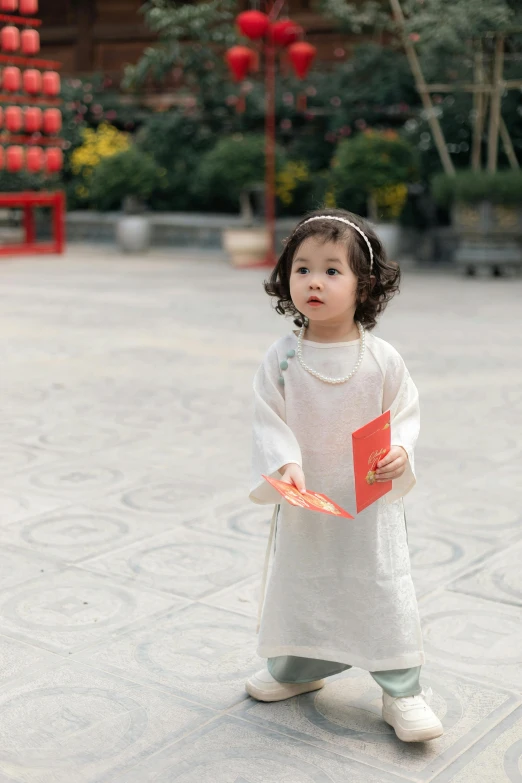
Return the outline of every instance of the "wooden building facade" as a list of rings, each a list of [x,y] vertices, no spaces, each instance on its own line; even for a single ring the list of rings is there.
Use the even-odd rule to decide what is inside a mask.
[[[51,59],[57,59],[63,62],[63,74],[81,76],[101,71],[118,82],[122,75],[125,64],[136,62],[145,48],[155,41],[155,37],[146,27],[141,9],[145,0],[40,0],[40,16],[43,21],[41,31],[42,55]],[[314,0],[289,0],[288,14],[306,30],[308,40],[317,46],[319,59],[330,60],[339,55],[340,35],[334,26],[313,10]],[[239,0],[238,11],[250,7],[248,0]]]

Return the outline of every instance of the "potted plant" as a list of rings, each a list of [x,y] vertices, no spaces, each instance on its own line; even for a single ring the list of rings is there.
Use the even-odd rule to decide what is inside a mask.
[[[498,276],[509,268],[522,265],[522,174],[517,170],[501,170],[493,173],[467,170],[459,172],[453,177],[441,174],[437,175],[432,182],[432,190],[435,201],[441,206],[449,210],[458,241],[458,246],[455,258],[457,266],[469,274],[475,274],[480,270],[488,270]]]
[[[388,255],[393,259],[397,256],[399,250],[400,232],[399,219],[406,203],[408,191],[408,184],[417,178],[417,159],[413,147],[393,130],[379,131],[370,129],[359,134],[352,139],[346,139],[339,144],[332,165],[332,183],[334,199],[338,205],[356,211],[365,206],[369,218],[375,225],[376,231],[384,245]]]
[[[123,212],[116,225],[116,238],[121,251],[131,253],[145,252],[150,246],[151,232],[150,221],[146,213],[146,203],[152,192],[161,180],[161,172],[151,157],[135,146],[131,146],[127,150],[105,158],[94,169],[91,184],[91,204],[102,212],[122,208]]]
[[[214,211],[240,212],[240,225],[228,226],[223,230],[222,239],[223,245],[229,256],[232,265],[240,267],[259,264],[266,258],[269,248],[269,236],[264,221],[264,210],[263,206],[265,159],[265,137],[254,134],[236,134],[219,140],[215,146],[203,156],[197,169],[192,187],[194,193],[203,205]],[[279,148],[276,152],[276,160],[280,166],[282,154]]]

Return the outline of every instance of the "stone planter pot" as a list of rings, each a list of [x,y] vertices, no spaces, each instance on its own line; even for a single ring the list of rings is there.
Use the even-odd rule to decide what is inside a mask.
[[[452,211],[452,222],[458,238],[458,246],[455,257],[458,268],[470,275],[490,273],[498,276],[522,266],[522,207],[494,204],[485,201],[475,204],[456,203]]]
[[[401,232],[401,226],[397,223],[380,223],[378,222],[374,224],[375,232],[382,243],[386,252],[388,258],[393,261],[397,261],[400,248]]]
[[[116,227],[116,237],[118,246],[123,253],[143,253],[147,252],[150,246],[151,236],[151,227],[149,218],[145,215],[139,215],[124,215],[117,220]]]
[[[246,227],[230,228],[224,229],[222,233],[222,240],[223,246],[229,257],[231,265],[235,267],[240,267],[257,266],[264,262],[268,254],[269,246],[269,236],[265,227]]]

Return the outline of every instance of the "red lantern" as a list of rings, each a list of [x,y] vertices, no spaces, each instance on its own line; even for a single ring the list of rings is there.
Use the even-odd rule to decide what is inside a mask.
[[[0,108],[0,128],[2,127],[3,123],[4,116],[3,112],[3,108],[1,106]],[[2,148],[0,148],[0,149],[4,149]]]
[[[22,109],[17,106],[9,106],[5,111],[5,124],[7,129],[12,133],[18,133],[22,128],[23,122],[23,118]]]
[[[29,133],[34,133],[40,131],[42,124],[42,112],[40,108],[36,107],[25,108],[24,117],[25,132]]]
[[[304,32],[302,28],[290,19],[285,19],[274,23],[271,27],[270,31],[271,39],[276,45],[284,47],[289,45],[297,41],[299,37]]]
[[[4,152],[4,148],[0,146],[0,170],[4,168],[5,158]]]
[[[21,14],[28,16],[35,16],[38,12],[38,0],[19,0],[19,10]]]
[[[23,78],[23,86],[25,91],[30,94],[33,95],[40,93],[42,89],[42,76],[39,70],[33,69],[28,69],[24,71]]]
[[[27,55],[33,55],[38,53],[40,49],[40,37],[38,32],[33,29],[26,29],[21,34],[20,39],[22,52]]]
[[[24,162],[24,152],[22,146],[9,146],[6,153],[7,169],[9,172],[14,173],[19,171],[23,168]]]
[[[59,74],[55,71],[45,71],[42,76],[42,88],[45,95],[50,96],[57,96],[60,92],[61,87]]]
[[[301,79],[305,78],[316,55],[317,51],[316,47],[306,42],[298,42],[291,45],[288,50],[289,56],[296,74]]]
[[[4,69],[2,82],[4,90],[11,92],[16,92],[20,90],[21,86],[21,73],[19,68],[14,66],[9,66]]]
[[[251,40],[259,39],[263,37],[269,28],[269,19],[267,15],[259,11],[251,10],[239,14],[236,19],[240,32]]]
[[[235,81],[241,81],[246,75],[252,63],[252,54],[250,48],[243,46],[235,46],[226,51],[225,58],[227,63],[234,76]]]
[[[59,133],[62,126],[62,116],[60,110],[51,108],[52,109],[46,109],[43,114],[43,129],[45,133],[50,135]]]
[[[18,0],[0,0],[0,10],[8,13],[12,13],[17,10],[18,4]]]
[[[26,157],[26,166],[28,170],[32,173],[40,172],[43,168],[45,159],[43,150],[39,147],[30,147],[27,152]]]
[[[63,164],[63,154],[61,148],[47,148],[45,158],[46,169],[48,173],[55,173],[59,172],[62,168]]]
[[[1,46],[4,52],[15,52],[19,50],[20,46],[20,33],[17,27],[10,25],[6,25],[1,31],[0,36]]]

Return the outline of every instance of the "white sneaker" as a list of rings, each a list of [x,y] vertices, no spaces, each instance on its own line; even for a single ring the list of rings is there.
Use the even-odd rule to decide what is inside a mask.
[[[382,715],[384,720],[393,727],[398,738],[405,742],[417,742],[430,740],[440,737],[443,733],[443,726],[428,704],[431,698],[432,692],[430,687],[429,692],[413,696],[394,698],[383,691],[383,708]]]
[[[324,680],[319,680],[300,684],[282,683],[278,682],[269,672],[266,667],[258,672],[246,681],[245,688],[248,694],[257,700],[268,702],[283,700],[304,693],[321,689],[324,685]]]

